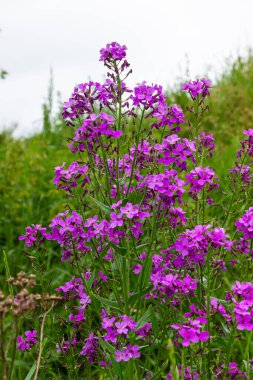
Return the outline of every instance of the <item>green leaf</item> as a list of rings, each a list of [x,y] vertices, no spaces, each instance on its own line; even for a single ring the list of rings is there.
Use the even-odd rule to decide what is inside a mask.
[[[134,365],[133,359],[129,360],[126,366],[126,368],[124,372],[124,378],[127,379],[133,379]]]
[[[115,348],[110,344],[106,341],[104,341],[101,337],[99,340],[102,347],[105,352],[109,352],[112,365],[116,373],[120,378],[121,376],[120,364],[116,362],[114,358]]]
[[[154,380],[158,379],[158,375],[160,375],[168,365],[168,359],[157,372],[150,378],[150,380]]]
[[[140,203],[141,199],[142,201],[143,195],[143,194],[139,192],[133,191],[128,198],[127,201],[132,203],[135,204]]]
[[[105,351],[107,350],[110,354],[114,354],[115,352],[115,348],[109,343],[101,338],[100,337],[100,342],[102,346],[102,347]]]
[[[156,338],[158,334],[159,330],[158,327],[158,323],[156,315],[154,309],[152,305],[150,305],[151,319],[152,326],[152,330],[154,334],[155,339]]]
[[[25,378],[25,380],[31,380],[32,377],[36,369],[36,362],[34,362],[33,366],[32,366],[27,375]]]
[[[144,269],[142,270],[144,270],[143,277],[143,286],[148,286],[150,279],[151,270],[152,266],[152,257],[150,254],[149,257],[148,256],[147,261]]]
[[[11,277],[10,273],[10,269],[9,268],[7,256],[5,250],[3,250],[3,255],[5,268],[6,276],[6,280],[7,280]],[[14,293],[12,284],[8,282],[8,286],[10,295],[13,296],[14,296]]]
[[[142,249],[150,244],[148,241],[147,243],[146,243],[136,246],[136,249]]]
[[[112,211],[109,206],[108,206],[104,204],[100,201],[94,198],[89,195],[89,196],[95,204],[99,206],[99,207],[105,214],[109,215]]]
[[[87,285],[88,289],[91,289],[95,276],[95,275],[96,274],[92,273],[89,278],[87,282]]]
[[[150,322],[151,318],[151,304],[148,309],[146,311],[139,319],[137,322],[137,329],[141,328],[142,327],[148,322]]]
[[[119,245],[116,245],[111,242],[110,245],[114,248],[116,252],[122,255],[125,255],[127,252],[127,248],[118,246]]]
[[[104,305],[105,305],[120,311],[121,313],[122,311],[118,303],[118,302],[107,299],[99,296],[93,293],[92,296],[98,300],[98,301]]]
[[[130,304],[133,304],[138,300],[139,296],[143,296],[148,293],[149,293],[149,292],[152,288],[152,286],[151,286],[144,288],[141,292],[140,294],[140,292],[136,293],[132,296],[131,296],[129,300]]]

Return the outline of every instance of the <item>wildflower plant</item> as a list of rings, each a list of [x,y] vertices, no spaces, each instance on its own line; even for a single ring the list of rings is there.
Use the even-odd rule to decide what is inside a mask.
[[[62,117],[74,131],[69,139],[69,148],[74,155],[71,165],[56,163],[54,183],[59,190],[65,192],[69,202],[66,209],[55,216],[47,228],[39,225],[30,226],[20,238],[25,241],[26,251],[35,263],[42,260],[48,245],[53,244],[58,260],[68,267],[69,277],[55,289],[58,301],[51,313],[58,317],[57,337],[53,335],[47,345],[58,357],[60,377],[115,379],[226,379],[251,378],[253,350],[251,339],[253,324],[252,243],[253,237],[252,175],[253,130],[245,130],[241,148],[238,152],[235,165],[229,172],[230,193],[225,193],[220,186],[218,175],[212,168],[212,158],[215,153],[215,144],[213,134],[204,130],[204,117],[208,110],[208,98],[214,90],[209,80],[204,78],[187,83],[181,88],[188,93],[191,104],[188,110],[191,116],[187,123],[183,110],[178,105],[170,104],[161,85],[143,82],[130,89],[126,81],[132,71],[128,62],[126,46],[113,42],[100,50],[100,59],[108,71],[105,83],[90,82],[77,85],[69,100],[64,103]],[[17,339],[18,350],[31,352],[39,339],[40,326],[31,324]]]

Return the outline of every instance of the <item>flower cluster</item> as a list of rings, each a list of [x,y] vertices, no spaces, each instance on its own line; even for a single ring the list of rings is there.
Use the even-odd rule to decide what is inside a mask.
[[[35,246],[37,243],[38,245],[42,244],[43,240],[49,238],[49,234],[46,232],[46,228],[39,226],[41,225],[35,224],[37,225],[34,225],[26,227],[26,234],[19,237],[19,240],[25,240],[25,243],[27,247]],[[37,239],[40,238],[39,240]]]
[[[172,328],[178,331],[176,339],[179,343],[179,336],[182,338],[181,345],[186,347],[190,345],[192,343],[197,343],[200,341],[205,342],[209,337],[209,332],[207,331],[201,331],[203,327],[207,324],[207,319],[202,317],[199,317],[195,319],[188,318],[186,322],[183,324],[175,324],[171,325]]]
[[[144,339],[151,334],[150,333],[152,327],[151,323],[147,323],[143,326],[138,329],[137,324],[133,319],[126,315],[118,315],[117,317],[114,315],[108,315],[107,311],[103,309],[101,314],[102,322],[101,329],[103,333],[103,339],[108,342],[114,344],[117,348],[115,351],[115,358],[116,362],[124,361],[128,361],[133,358],[139,358],[141,355],[139,351],[141,347],[137,344],[133,345],[128,342],[130,335],[133,336],[133,332],[136,336],[136,338],[141,337],[142,340],[146,340]]]
[[[114,130],[113,127],[115,120],[113,117],[105,113],[102,112],[98,115],[94,114],[90,114],[88,118],[83,122],[82,126],[78,128],[72,142],[69,146],[72,152],[81,151],[87,150],[90,151],[97,147],[101,144],[100,138],[103,136],[113,137],[114,138],[118,138],[122,135],[122,131],[118,130]]]
[[[203,78],[200,79],[195,80],[197,81],[191,81],[187,83],[184,84],[181,88],[181,90],[188,91],[188,92],[194,100],[195,99],[199,96],[203,99],[208,96],[210,96],[210,92],[209,89],[213,87],[209,85],[211,84],[211,81],[210,80]]]
[[[245,154],[250,157],[253,157],[253,129],[243,130],[244,135],[248,136],[248,139],[246,139],[241,142],[242,148],[242,149],[238,151],[237,156],[240,157]]]
[[[194,154],[196,150],[194,141],[192,142],[185,138],[181,139],[178,135],[173,134],[165,138],[160,144],[155,144],[154,149],[159,153],[158,157],[157,162],[162,163],[166,166],[174,165],[175,169],[177,166],[181,170],[187,170],[187,162],[188,158],[191,162],[195,163],[195,159]]]
[[[151,125],[151,129],[153,127],[158,128],[168,126],[171,130],[173,132],[180,132],[181,130],[180,124],[184,124],[184,114],[181,108],[176,104],[173,105],[169,107],[165,102],[161,101],[158,105],[155,109],[152,116],[156,118],[157,118],[158,122]]]
[[[91,302],[90,297],[84,291],[84,286],[82,278],[77,278],[73,277],[70,281],[63,285],[57,288],[56,291],[60,292],[65,300],[71,301],[73,302],[72,307],[73,311],[69,315],[69,319],[74,325],[75,330],[79,327],[79,324],[85,320],[84,310],[85,310]],[[78,301],[79,306],[75,306],[75,302],[73,301]],[[77,309],[77,313],[73,312]]]
[[[189,274],[182,278],[177,274],[173,275],[170,272],[166,262],[164,262],[162,257],[158,255],[153,255],[153,266],[152,272],[150,277],[150,281],[153,285],[153,289],[151,293],[148,298],[152,297],[157,298],[161,297],[165,303],[167,298],[174,297],[173,302],[174,304],[176,299],[183,295],[184,297],[193,296],[194,292],[197,288],[197,280],[192,278]]]
[[[170,170],[165,170],[164,173],[152,175],[153,174],[145,176],[143,180],[138,183],[138,188],[147,188],[152,191],[156,195],[158,200],[161,200],[169,206],[175,205],[177,199],[179,203],[183,203],[182,196],[185,191],[183,187],[185,184],[185,182],[179,178],[176,170],[172,169]]]
[[[204,152],[206,152],[206,156],[211,157],[213,156],[213,152],[215,149],[215,145],[214,141],[213,134],[210,134],[208,135],[204,132],[198,136],[198,145],[199,153],[204,156]]]
[[[19,351],[25,351],[23,350],[29,351],[37,342],[37,337],[36,339],[37,331],[35,330],[27,330],[29,331],[25,331],[25,340],[22,336],[18,336],[17,340],[18,346]]]
[[[181,377],[182,375],[183,377],[184,380],[189,379],[191,380],[198,379],[200,375],[199,374],[198,372],[194,372],[191,368],[192,367],[188,367],[184,368],[184,373],[182,374],[183,370],[181,365],[178,366],[178,371]],[[170,372],[167,376],[167,380],[173,380],[173,374],[171,373]]]
[[[238,296],[239,301],[233,298],[232,300],[234,304],[234,312],[236,319],[237,323],[237,329],[242,330],[253,331],[253,285],[248,282],[241,283],[238,281],[236,281],[236,284],[232,286],[233,294]]]
[[[80,355],[85,356],[87,356],[90,363],[94,362],[97,356],[98,344],[98,337],[95,336],[94,333],[90,333],[89,337],[85,339],[85,344],[82,348],[82,350],[80,353]]]
[[[88,171],[88,166],[86,165],[81,165],[80,166],[78,162],[72,162],[67,169],[64,169],[65,165],[65,163],[61,164],[63,165],[55,168],[55,173],[56,175],[53,181],[57,186],[59,188],[70,191],[73,188],[77,187],[79,178],[83,178],[82,179],[81,185],[82,187],[89,182],[88,176],[84,174]]]
[[[122,351],[116,350],[115,353],[116,359],[115,357],[116,362],[124,361],[126,362],[133,358],[140,358],[141,355],[139,351],[140,349],[141,348],[137,345],[132,346],[131,344],[128,344],[127,347],[123,348],[123,350]]]
[[[162,86],[154,85],[150,85],[152,86],[147,85],[145,81],[140,84],[137,84],[133,91],[133,93],[131,96],[132,102],[133,100],[133,105],[138,107],[142,105],[145,110],[149,110],[150,108],[154,109],[154,106],[160,103],[164,103],[166,98],[165,94],[163,92]]]
[[[238,368],[238,363],[234,362],[232,362],[228,364],[228,369],[227,373],[230,377],[230,379],[247,379],[248,377],[247,375]],[[226,366],[224,364],[220,366],[222,367],[216,369],[215,372],[215,378],[216,380],[220,380],[224,379],[223,374],[224,376],[224,371]]]
[[[117,341],[117,336],[122,336],[126,338],[129,332],[134,331],[136,331],[136,326],[137,326],[136,322],[129,317],[130,316],[123,315],[119,315],[117,320],[115,316],[109,315],[108,315],[106,310],[103,310],[101,315],[102,319],[102,324],[101,326],[104,331],[104,335],[103,336],[104,340],[114,343],[118,342]]]
[[[56,348],[58,353],[68,353],[71,347],[71,346],[75,346],[77,343],[76,334],[72,339],[63,341],[61,344],[56,344]]]
[[[204,265],[206,257],[208,250],[212,249],[213,251],[218,253],[221,247],[227,251],[230,251],[234,241],[231,241],[223,228],[218,228],[218,227],[211,229],[210,225],[202,226],[204,225],[196,225],[192,231],[187,229],[184,233],[179,235],[174,244],[171,245],[168,249],[169,252],[174,251],[176,252],[176,256],[173,260],[174,265],[178,268],[183,267],[187,264],[194,265],[198,264],[200,265]]]
[[[82,83],[75,87],[70,99],[66,102],[64,102],[62,115],[64,120],[67,125],[75,126],[75,121],[79,121],[78,122],[79,127],[82,121],[83,117],[87,117],[95,112],[97,108],[101,112],[108,112],[108,110],[114,111],[117,100],[121,95],[133,92],[128,88],[124,82],[121,83],[121,87],[119,88],[118,84],[111,80],[112,79],[107,78],[104,84],[99,84],[101,83],[91,81],[87,83]],[[128,102],[123,100],[122,104],[122,108],[128,107]]]
[[[105,61],[113,59],[116,60],[121,60],[125,58],[126,57],[126,53],[127,47],[124,45],[121,46],[120,44],[116,42],[112,42],[112,43],[106,45],[106,47],[101,49],[100,52],[100,61]]]
[[[253,207],[250,207],[241,218],[237,221],[236,221],[235,225],[237,228],[237,230],[242,232],[245,239],[253,239]]]
[[[250,185],[253,177],[253,174],[250,173],[250,167],[246,165],[239,165],[232,169],[231,168],[230,172],[233,176],[232,179],[233,183],[236,183],[238,180],[239,179],[245,184],[248,186]]]
[[[208,192],[215,188],[219,188],[219,184],[217,183],[218,179],[215,175],[215,171],[208,167],[195,167],[195,169],[194,169],[187,174],[186,175],[187,184],[191,185],[190,186],[189,194],[195,199],[197,199],[197,194],[203,190],[201,189],[205,189]]]

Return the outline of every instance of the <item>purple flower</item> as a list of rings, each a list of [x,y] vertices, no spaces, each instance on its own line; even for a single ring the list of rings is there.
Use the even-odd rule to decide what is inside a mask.
[[[184,373],[183,378],[186,380],[192,380],[197,379],[199,378],[199,374],[198,372],[194,372],[191,368],[192,367],[185,367],[184,369]],[[173,380],[172,373],[169,373],[167,376],[167,380]],[[180,377],[182,376],[182,368],[180,364],[178,365]]]
[[[107,282],[108,280],[108,276],[105,276],[103,272],[104,271],[99,271],[99,276],[101,280],[102,281]]]
[[[227,373],[228,373],[230,379],[248,379],[248,376],[244,373],[238,368],[238,364],[236,362],[232,362],[228,364],[228,369]],[[225,364],[222,364],[220,367],[215,370],[215,378],[216,380],[220,380],[224,379],[224,376]]]
[[[74,138],[69,146],[72,152],[80,151],[81,152],[87,149],[91,151],[95,149],[100,146],[100,137],[103,136],[118,138],[122,135],[122,131],[118,131],[113,128],[115,122],[115,118],[108,114],[101,112],[102,113],[98,114],[91,113],[87,119],[83,122],[82,126],[77,129]]]
[[[23,350],[29,351],[37,342],[37,337],[36,339],[37,331],[35,330],[27,330],[29,331],[25,331],[25,338],[24,340],[22,336],[18,336],[17,340],[18,346],[19,351],[25,351]]]
[[[116,227],[120,227],[124,224],[122,214],[117,214],[114,212],[113,211],[110,215],[111,220],[110,221],[110,227],[114,228]]]
[[[137,84],[135,88],[134,87],[133,95],[131,95],[131,99],[133,100],[133,105],[138,107],[141,105],[147,110],[150,108],[155,108],[153,107],[161,102],[165,103],[166,98],[166,96],[163,92],[163,90],[162,86],[156,85],[150,85],[152,86],[147,85],[145,81],[140,84]]]
[[[139,274],[142,270],[142,265],[141,264],[137,264],[133,266],[132,267],[132,272],[135,274]]]
[[[25,351],[23,350],[30,351],[30,345],[27,343],[26,343],[25,339],[24,341],[22,336],[18,336],[17,339],[18,347],[19,351]]]
[[[149,323],[147,323],[142,327],[138,329],[136,333],[137,333],[137,335],[141,337],[141,340],[145,340],[145,338],[146,336],[150,336],[152,332],[152,324],[148,322]]]
[[[253,207],[250,207],[241,218],[237,221],[236,221],[235,225],[237,228],[237,230],[242,232],[245,239],[253,239]]]
[[[115,358],[116,362],[119,362],[123,361],[127,362],[128,361],[132,358],[130,353],[128,349],[126,348],[124,348],[123,351],[116,350],[115,353]]]
[[[74,335],[74,337],[68,341],[69,340],[65,341],[64,341],[60,344],[56,344],[56,348],[58,353],[65,353],[69,352],[71,344],[73,346],[75,346],[77,343],[76,335]]]
[[[182,204],[182,196],[185,191],[183,187],[186,183],[178,177],[178,173],[172,169],[170,170],[166,170],[162,173],[153,175],[146,175],[139,183],[137,187],[141,189],[146,187],[151,190],[156,194],[157,192],[157,200],[162,199],[167,204],[165,205],[172,206],[175,202],[177,198]]]
[[[199,153],[203,155],[203,151],[205,151],[207,152],[206,156],[211,157],[212,157],[213,153],[212,153],[215,149],[213,134],[208,135],[207,136],[205,132],[204,132],[198,136],[198,143]]]
[[[160,144],[155,144],[154,148],[158,153],[158,157],[157,162],[162,163],[166,166],[170,166],[174,165],[180,168],[180,171],[187,169],[187,162],[188,160],[195,163],[195,159],[194,154],[196,150],[195,143],[190,141],[187,138],[181,139],[178,135],[174,134],[165,138]]]
[[[164,102],[159,102],[157,107],[155,109],[152,116],[157,118],[158,119],[158,123],[153,123],[151,126],[152,129],[153,127],[158,128],[163,127],[167,125],[171,130],[173,132],[179,132],[181,129],[180,124],[184,124],[184,115],[182,110],[179,106],[175,104],[170,107]]]
[[[61,188],[65,190],[71,191],[72,188],[77,187],[77,182],[81,177],[82,179],[81,185],[82,187],[89,182],[89,181],[88,177],[84,174],[88,171],[88,166],[86,165],[79,166],[79,162],[74,162],[66,169],[64,169],[65,163],[63,163],[61,167],[56,167],[55,169],[55,173],[56,175],[53,181],[57,186],[59,188]]]
[[[250,157],[253,157],[253,129],[243,130],[244,135],[248,136],[248,139],[241,141],[242,149],[238,151],[237,156],[240,157],[243,155],[241,154],[247,154],[249,158]]]
[[[128,326],[126,322],[116,322],[115,325],[117,329],[117,333],[120,334],[127,334],[128,332]]]
[[[50,234],[46,232],[46,228],[42,227],[41,226],[36,224],[37,225],[34,225],[26,227],[26,234],[19,237],[19,240],[25,240],[25,243],[27,247],[35,246],[37,241],[38,237],[42,237],[41,238],[38,242],[38,246],[39,245],[43,242],[44,239],[50,239],[51,235]]]
[[[126,207],[120,207],[120,210],[122,215],[126,215],[127,218],[132,219],[132,218],[137,216],[139,212],[138,207],[138,205],[133,205],[133,204],[128,202],[125,206]]]
[[[106,45],[106,48],[102,48],[100,51],[100,61],[104,61],[104,62],[108,60],[109,61],[112,59],[117,60],[121,60],[125,58],[126,57],[126,53],[127,47],[124,45],[121,46],[121,45],[116,42],[113,42]]]
[[[90,81],[91,82],[80,84],[75,87],[70,99],[66,102],[64,102],[62,115],[67,125],[75,126],[74,120],[79,119],[84,115],[88,116],[88,115],[93,113],[96,103],[101,111],[104,107],[108,107],[114,100],[114,95],[112,89],[113,82],[111,80],[107,79],[104,85],[99,83]],[[113,89],[117,92],[119,89]]]
[[[90,333],[89,337],[85,339],[85,344],[82,348],[82,350],[80,353],[80,355],[85,356],[87,356],[90,363],[94,362],[95,359],[97,355],[98,343],[98,337],[95,336],[94,333]]]
[[[170,227],[174,229],[181,225],[181,228],[183,224],[187,222],[187,218],[185,216],[185,212],[179,207],[175,208],[171,207],[168,212],[169,219],[169,223]]]
[[[205,187],[207,187],[206,191],[208,192],[212,190],[214,188],[218,188],[219,184],[217,183],[218,179],[215,175],[215,173],[211,168],[207,167],[197,167],[187,174],[186,175],[187,184],[190,184],[190,188],[189,193],[195,200],[196,198],[198,193]]]
[[[138,358],[141,356],[139,351],[140,349],[141,348],[137,345],[131,346],[133,345],[128,344],[126,349],[124,347],[122,351],[116,350],[115,353],[115,359],[117,362],[124,361],[126,362],[133,358]]]
[[[231,298],[234,304],[234,312],[237,322],[237,329],[242,330],[253,331],[253,285],[248,282],[241,283],[238,281],[236,281],[236,284],[232,286],[233,294],[238,296],[239,300],[238,302],[235,298]]]
[[[232,169],[231,168],[230,173],[235,176],[231,178],[234,183],[236,183],[238,178],[244,183],[249,186],[250,186],[253,176],[250,172],[250,167],[246,165],[239,165]]]
[[[189,318],[187,322],[187,324],[182,325],[178,324],[174,325],[171,325],[172,328],[178,330],[179,334],[183,339],[181,344],[183,345],[181,346],[188,346],[192,343],[196,343],[200,341],[204,342],[209,338],[209,334],[208,331],[200,331],[203,327],[203,325],[207,324],[207,320],[204,318],[200,317],[193,320]]]
[[[189,91],[188,92],[194,100],[196,99],[198,95],[200,95],[202,99],[210,95],[209,89],[213,88],[210,86],[211,82],[210,80],[203,78],[200,79],[195,80],[197,81],[191,81],[187,83],[184,84],[181,88],[181,90],[185,91]]]

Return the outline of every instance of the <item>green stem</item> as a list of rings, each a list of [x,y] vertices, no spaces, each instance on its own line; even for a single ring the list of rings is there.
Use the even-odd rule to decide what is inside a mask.
[[[182,348],[182,354],[181,369],[181,374],[180,378],[183,380],[184,380],[185,376],[184,378],[185,361],[185,351],[183,346]]]
[[[128,186],[126,194],[126,198],[127,197],[130,189],[133,178],[133,174],[134,174],[137,157],[138,148],[140,137],[141,128],[144,116],[145,109],[143,109],[141,116],[140,122],[138,128],[136,137],[135,146],[134,159],[132,164],[130,177]]]
[[[108,278],[109,279],[110,279],[110,275],[105,266],[102,259],[101,258],[99,253],[93,240],[91,238],[91,243],[97,255],[99,262],[105,273]],[[121,308],[123,308],[122,303],[120,297],[118,293],[117,287],[115,288],[113,281],[111,281],[112,287],[113,292],[116,299]]]
[[[122,110],[122,89],[120,76],[117,73],[117,80],[120,93],[119,96],[119,107],[118,112],[117,129],[120,130],[121,130],[121,126]],[[120,152],[119,137],[117,140],[117,147],[116,166],[116,183],[118,196],[120,196],[119,176],[119,156]]]
[[[108,197],[110,201],[110,204],[112,204],[110,188],[110,183],[109,179],[110,177],[110,173],[107,160],[106,153],[103,145],[103,141],[101,137],[100,138],[100,145],[104,162],[106,177],[106,185],[107,189]]]
[[[226,227],[224,226],[228,223],[230,216],[231,210],[234,203],[235,197],[238,192],[238,181],[237,181],[235,186],[234,189],[230,203],[229,208],[228,210],[223,224],[222,227]],[[240,169],[238,175],[238,180],[244,163],[244,162],[247,155],[247,151],[244,155],[243,159],[240,165]]]
[[[15,318],[15,329],[16,331],[14,339],[13,350],[11,364],[9,372],[8,378],[11,380],[12,376],[12,373],[14,365],[15,358],[16,354],[17,340],[18,335],[19,331],[17,321]]]
[[[224,376],[223,378],[225,379],[227,375],[228,371],[228,367],[230,360],[231,352],[232,348],[232,344],[234,339],[235,326],[234,324],[230,332],[230,337],[227,351],[226,355],[226,359],[225,366]]]
[[[129,295],[129,267],[127,262],[127,258],[124,256],[122,257],[123,263],[122,269],[123,285],[124,303],[125,308],[125,312],[128,316],[129,312],[129,307],[128,303]]]
[[[211,330],[210,311],[210,292],[211,294],[210,285],[210,257],[211,259],[210,251],[208,251],[207,256],[207,311],[208,329],[209,334],[208,343],[208,367],[207,369],[208,379],[211,380],[211,373],[210,369],[211,365]]]
[[[150,242],[148,250],[143,266],[141,273],[141,277],[139,291],[138,303],[137,310],[137,314],[136,314],[138,317],[140,307],[142,294],[143,286],[145,271],[147,264],[149,260],[150,255],[154,241],[154,237],[155,237],[157,221],[158,215],[160,211],[162,201],[159,202],[159,203],[157,212],[154,212],[152,224],[152,228],[151,233]]]
[[[204,188],[203,186],[202,193],[202,225],[204,225],[205,221],[205,195]]]
[[[7,371],[6,360],[4,348],[5,342],[4,338],[3,324],[3,320],[1,315],[0,318],[0,347],[1,351],[2,365],[2,379],[5,380],[7,379]],[[15,343],[16,345],[16,342]]]

